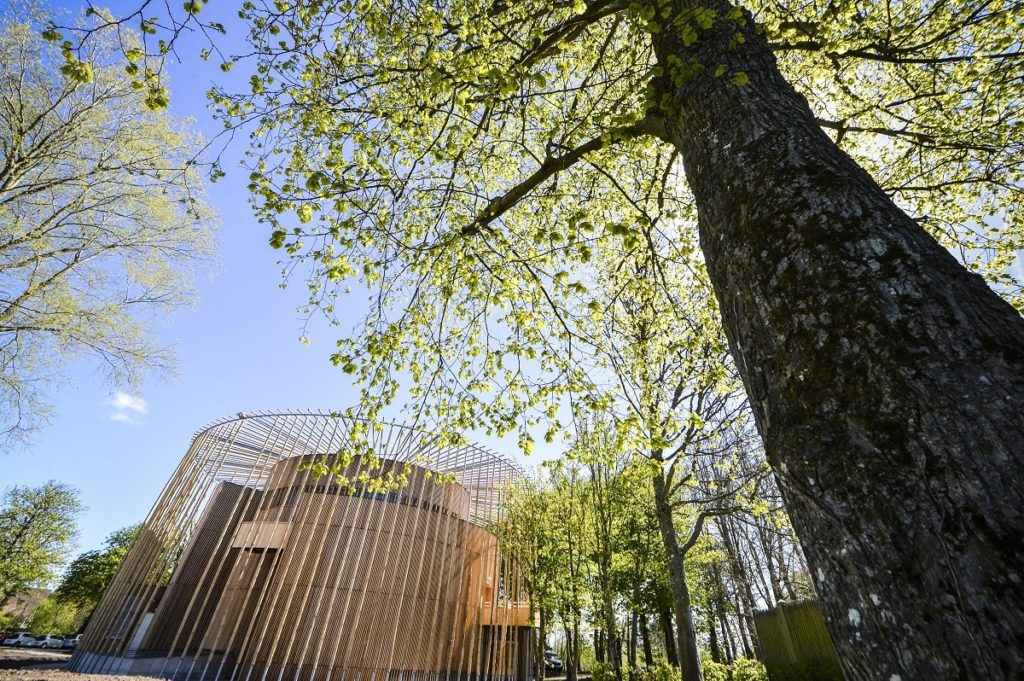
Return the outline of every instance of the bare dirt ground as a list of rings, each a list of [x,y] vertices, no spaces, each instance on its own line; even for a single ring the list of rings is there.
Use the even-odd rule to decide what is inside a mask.
[[[0,681],[148,681],[157,681],[151,677],[95,675],[91,674],[80,674],[64,671],[64,667],[70,657],[70,652],[65,651],[19,648],[0,646]]]

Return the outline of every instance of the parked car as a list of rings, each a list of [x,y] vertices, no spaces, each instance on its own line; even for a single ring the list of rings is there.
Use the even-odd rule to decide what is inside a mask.
[[[62,648],[67,649],[74,649],[78,644],[81,638],[81,634],[78,635],[64,638],[64,640],[62,644]]]
[[[23,646],[35,641],[35,636],[29,632],[17,632],[11,635],[2,641],[4,645],[13,646]]]
[[[545,673],[560,674],[564,672],[564,663],[558,655],[552,650],[545,650],[544,653],[545,669]]]
[[[64,639],[60,636],[52,634],[46,634],[44,635],[36,636],[33,641],[26,643],[26,647],[53,648],[59,648],[62,646]]]

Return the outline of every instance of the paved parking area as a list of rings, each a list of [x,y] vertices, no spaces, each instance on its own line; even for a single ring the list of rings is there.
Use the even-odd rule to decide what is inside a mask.
[[[4,646],[0,646],[0,670],[16,669],[32,665],[47,664],[64,664],[71,656],[70,651]]]
[[[147,677],[136,677],[78,674],[64,671],[64,667],[71,655],[70,651],[49,650],[0,646],[0,681],[158,681]]]

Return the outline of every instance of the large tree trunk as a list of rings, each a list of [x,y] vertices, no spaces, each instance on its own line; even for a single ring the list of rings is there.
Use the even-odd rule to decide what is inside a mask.
[[[677,627],[677,653],[682,677],[682,681],[702,681],[702,675],[694,625],[690,592],[685,572],[684,556],[681,550],[673,519],[665,478],[662,472],[658,470],[653,481],[656,512],[666,554],[673,598],[673,606]]]
[[[727,18],[731,7],[721,0],[668,0],[677,17],[696,5],[717,10],[716,26],[685,47],[667,17],[653,41],[666,75],[655,82],[655,102],[664,94],[672,105],[664,135],[680,152],[698,208],[701,243],[730,342],[762,436],[823,603],[828,623],[849,680],[1011,678],[1024,669],[1024,415],[1024,319],[914,222],[818,127],[805,100],[782,79],[770,50],[745,13],[745,26]],[[706,71],[688,83],[672,83],[668,56],[696,59]],[[745,86],[730,82],[740,72],[750,80]],[[746,43],[730,50],[736,31]],[[715,77],[718,65],[728,66],[724,76]]]

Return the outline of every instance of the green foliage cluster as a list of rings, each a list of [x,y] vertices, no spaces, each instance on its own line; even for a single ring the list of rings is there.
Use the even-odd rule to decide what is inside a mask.
[[[72,633],[77,629],[76,620],[78,620],[79,610],[73,603],[63,602],[51,596],[45,599],[37,605],[26,627],[30,631],[41,634],[52,633],[61,634]]]
[[[612,664],[605,662],[596,662],[591,666],[590,674],[592,681],[617,681],[617,676],[614,668]]]
[[[620,288],[655,286],[662,272],[701,267],[698,251],[684,235],[694,227],[695,211],[676,152],[658,140],[659,114],[650,84],[663,73],[712,73],[743,87],[747,76],[716,64],[692,64],[686,54],[654,55],[652,35],[681,30],[685,47],[701,33],[749,21],[746,12],[679,11],[671,3],[581,2],[451,2],[371,3],[348,0],[306,0],[294,3],[243,3],[240,15],[250,28],[247,91],[215,90],[211,97],[228,127],[255,124],[248,177],[256,211],[270,227],[270,244],[282,251],[287,281],[304,280],[310,291],[305,313],[322,312],[337,325],[350,326],[337,300],[355,284],[370,289],[370,314],[339,340],[334,363],[365,387],[361,411],[372,418],[395,399],[408,399],[408,416],[432,422],[453,439],[474,428],[498,435],[518,433],[523,450],[531,450],[536,428],[548,439],[563,433],[559,410],[566,395],[600,394],[601,373],[589,364],[594,335],[615,295],[596,285],[603,266]],[[1011,271],[1024,231],[1016,206],[1021,196],[1020,79],[1015,77],[1011,2],[959,2],[925,6],[821,2],[803,4],[754,2],[747,7],[775,50],[783,73],[807,96],[822,125],[921,223],[1020,307],[1021,287]],[[629,265],[646,248],[660,266],[639,272]],[[668,252],[657,244],[660,238],[680,246]]]
[[[628,681],[681,681],[681,677],[679,669],[663,662],[642,668],[629,669]]]
[[[58,587],[54,593],[54,597],[58,602],[71,605],[80,609],[90,610],[95,607],[113,578],[139,533],[141,525],[133,525],[121,529],[108,536],[102,549],[82,553],[69,564]]]
[[[101,34],[65,64],[70,47],[51,44],[40,35],[37,24],[47,22],[47,17],[11,10],[0,21],[0,208],[0,430],[5,442],[17,442],[48,418],[46,392],[72,358],[85,354],[95,358],[112,382],[133,382],[147,369],[167,370],[172,357],[154,341],[149,330],[157,313],[168,312],[191,300],[192,267],[208,258],[212,251],[213,214],[202,198],[204,182],[198,166],[202,142],[184,123],[151,111],[126,69],[121,49],[131,50],[131,34]]]
[[[729,664],[715,662],[708,657],[701,662],[704,674],[704,681],[768,681],[769,677],[763,663],[757,660],[749,658],[739,658]]]
[[[39,487],[15,486],[7,489],[0,500],[0,608],[15,595],[31,587],[42,587],[54,578],[56,567],[62,564],[77,532],[76,518],[83,508],[76,490],[63,483],[51,481]]]

